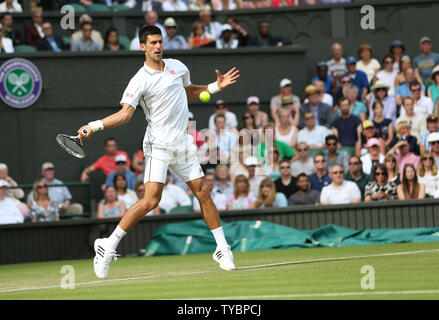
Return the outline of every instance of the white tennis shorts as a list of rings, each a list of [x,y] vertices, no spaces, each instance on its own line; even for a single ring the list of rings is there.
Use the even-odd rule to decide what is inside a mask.
[[[192,136],[188,139],[189,143],[178,146],[174,148],[166,148],[158,146],[148,141],[144,141],[145,168],[144,173],[144,183],[153,182],[166,183],[167,169],[169,168],[185,182],[188,182],[203,177],[204,174],[197,157],[197,152],[195,144],[191,143],[190,144]]]

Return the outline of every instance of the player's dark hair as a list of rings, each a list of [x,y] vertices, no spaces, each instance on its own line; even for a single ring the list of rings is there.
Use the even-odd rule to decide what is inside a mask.
[[[146,43],[147,37],[150,35],[162,35],[161,30],[157,27],[144,24],[140,26],[139,31],[139,42],[142,43]]]

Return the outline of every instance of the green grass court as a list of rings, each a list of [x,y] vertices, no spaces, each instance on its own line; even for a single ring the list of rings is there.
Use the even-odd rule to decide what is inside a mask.
[[[225,299],[229,300],[242,299],[250,300],[289,299],[439,299],[439,242],[424,243],[359,246],[351,247],[299,249],[240,252],[234,253],[237,270],[230,272],[222,271],[212,259],[210,254],[201,254],[181,256],[135,257],[126,258],[122,257],[111,265],[109,278],[105,280],[96,279],[93,270],[92,259],[9,265],[0,265],[0,299],[173,299]],[[364,265],[373,266],[375,274],[375,290],[365,290],[360,287],[361,279],[366,275],[360,272]],[[61,268],[65,265],[73,266],[75,273],[75,289],[64,289],[60,288],[61,280],[66,274],[61,274]]]

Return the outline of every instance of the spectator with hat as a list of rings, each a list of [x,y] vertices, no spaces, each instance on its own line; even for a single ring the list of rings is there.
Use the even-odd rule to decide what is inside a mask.
[[[245,158],[244,163],[248,172],[248,178],[250,185],[250,190],[253,194],[257,194],[261,182],[265,177],[262,170],[260,169],[257,158],[253,156],[250,156]]]
[[[367,146],[368,152],[361,157],[360,159],[362,163],[363,172],[369,175],[373,172],[373,168],[379,163],[383,163],[384,161],[385,156],[384,154],[380,152],[380,146],[381,148],[380,141],[376,138],[373,138],[369,139],[366,146]]]
[[[281,80],[279,85],[280,89],[280,93],[272,97],[270,101],[270,110],[271,118],[275,121],[278,116],[278,112],[282,105],[282,97],[287,96],[292,96],[292,105],[291,109],[292,117],[292,124],[298,126],[298,121],[299,109],[301,105],[300,100],[298,96],[293,94],[292,89],[292,80],[285,78]],[[297,123],[294,123],[294,119],[296,119]]]
[[[114,177],[118,174],[124,175],[127,182],[127,188],[133,191],[136,183],[136,178],[135,173],[130,170],[129,170],[127,165],[128,159],[125,155],[122,154],[115,156],[116,170],[108,175],[105,182],[105,186],[113,185]]]
[[[420,39],[420,44],[421,54],[417,56],[413,59],[413,66],[418,74],[420,75],[423,80],[424,84],[429,85],[430,83],[429,79],[430,79],[433,70],[435,66],[439,64],[439,53],[433,52],[432,49],[432,42],[429,36],[425,36]]]
[[[302,105],[300,109],[299,128],[304,128],[306,125],[304,118],[305,113],[310,112],[314,115],[315,119],[315,125],[319,126],[323,126],[328,128],[331,124],[334,117],[332,110],[332,106],[327,105],[319,100],[320,94],[315,85],[311,84],[305,88],[305,95],[309,100],[309,102]]]
[[[439,132],[439,119],[437,116],[433,115],[429,115],[426,120],[427,124],[427,130],[421,133],[420,140],[420,152],[421,156],[425,151],[431,151],[431,147],[429,143],[428,144],[428,139],[429,135],[435,132]]]
[[[394,58],[394,63],[393,68],[398,74],[400,71],[399,65],[405,51],[405,45],[399,40],[393,40],[390,46],[390,50],[389,51],[390,55]]]
[[[415,137],[416,137],[417,141],[420,141],[420,134],[427,130],[426,123],[426,115],[421,114],[415,112],[414,99],[411,97],[404,97],[402,101],[403,108],[401,108],[401,116],[397,119],[396,123],[397,127],[399,122],[404,121],[408,123],[410,127],[410,134]],[[420,88],[419,84],[416,88]]]
[[[220,38],[216,40],[216,48],[219,49],[234,49],[238,48],[239,42],[239,40],[232,37],[233,33],[232,32],[232,27],[228,24],[223,24],[222,27],[222,31],[221,36]]]
[[[439,65],[438,65],[434,67],[431,76],[431,80],[432,84],[428,87],[427,93],[428,97],[432,99],[433,103],[435,103],[438,101],[439,95]]]
[[[369,90],[370,86],[370,84],[367,76],[366,73],[360,70],[357,70],[356,64],[357,62],[356,58],[352,56],[350,56],[346,58],[346,64],[348,71],[344,74],[341,76],[347,75],[351,78],[351,82],[359,89],[357,100],[364,100]]]
[[[326,62],[322,61],[317,64],[316,70],[317,74],[311,81],[314,82],[318,80],[320,80],[324,82],[325,92],[329,94],[333,92],[335,88],[334,87],[336,82],[334,80],[328,73],[328,65]]]
[[[394,68],[394,58],[391,54],[386,54],[383,59],[382,62],[384,67],[376,75],[377,79],[382,81],[388,85],[388,95],[393,96],[395,95],[395,79],[398,73],[397,69]]]
[[[247,99],[247,109],[253,116],[255,120],[255,123],[257,128],[261,128],[265,126],[268,122],[268,115],[266,112],[262,111],[259,109],[260,105],[260,101],[258,97],[256,96],[249,96]]]
[[[383,118],[390,119],[395,125],[396,123],[397,109],[396,100],[393,96],[389,95],[390,86],[385,82],[381,80],[377,80],[371,89],[372,93],[371,97],[368,101],[369,119],[374,119],[375,115],[373,105],[377,102],[384,108],[382,114]]]
[[[0,224],[10,224],[23,223],[24,219],[23,215],[20,212],[14,201],[8,197],[8,189],[9,185],[7,181],[2,179],[0,182]]]
[[[226,128],[230,130],[233,130],[237,128],[238,124],[237,118],[235,114],[235,113],[232,112],[228,110],[228,108],[225,103],[224,100],[221,99],[216,101],[216,104],[215,113],[209,116],[209,128],[212,129],[216,129],[216,127],[214,121],[216,115],[218,114],[222,114],[225,116],[226,120]]]
[[[190,48],[185,38],[181,35],[177,34],[178,27],[176,22],[174,18],[170,17],[164,21],[164,27],[166,31],[166,35],[164,35],[163,40],[163,49],[166,50],[175,50],[188,49]]]
[[[428,142],[431,148],[431,151],[435,160],[437,166],[439,167],[439,133],[437,132],[432,132],[428,137]]]
[[[377,59],[372,57],[373,50],[371,45],[367,44],[362,44],[358,50],[358,57],[361,59],[357,61],[356,65],[356,69],[365,72],[367,76],[370,85],[373,81],[375,76],[381,68],[381,66]]]
[[[328,67],[328,73],[334,80],[338,81],[339,77],[347,71],[346,66],[346,61],[343,57],[343,48],[341,44],[337,42],[336,42],[332,44],[331,49],[332,59],[326,62]]]
[[[359,157],[360,157],[367,153],[368,152],[367,145],[368,141],[372,138],[376,138],[379,140],[381,153],[385,154],[386,146],[385,148],[385,143],[378,135],[378,134],[375,129],[375,126],[372,120],[366,120],[362,122],[362,131],[358,140],[355,146],[355,155]]]

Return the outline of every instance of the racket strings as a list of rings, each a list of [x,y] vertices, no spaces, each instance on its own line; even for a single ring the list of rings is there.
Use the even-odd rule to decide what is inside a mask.
[[[83,148],[80,144],[79,142],[75,141],[77,139],[68,138],[70,137],[60,136],[59,139],[60,142],[63,147],[68,151],[72,153],[76,156],[79,157],[83,157],[85,156],[85,152]]]

